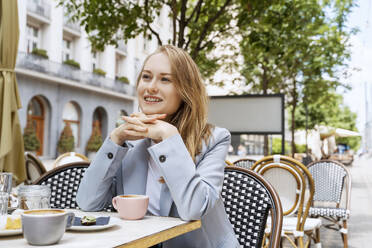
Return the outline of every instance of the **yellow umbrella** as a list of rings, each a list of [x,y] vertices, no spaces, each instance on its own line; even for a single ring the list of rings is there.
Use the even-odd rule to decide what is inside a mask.
[[[23,154],[24,154],[23,139],[17,111],[21,106],[15,74],[14,70],[15,66],[18,47],[19,31],[17,0],[0,0],[0,171],[4,171],[13,173],[13,177],[18,184],[26,180],[26,172]]]

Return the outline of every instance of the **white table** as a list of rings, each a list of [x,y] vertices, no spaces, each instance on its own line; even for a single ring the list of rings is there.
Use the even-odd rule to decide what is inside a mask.
[[[177,218],[153,216],[145,216],[142,220],[130,221],[120,219],[120,222],[115,226],[104,230],[87,232],[79,231],[66,231],[59,243],[51,246],[42,246],[45,247],[128,247],[148,247],[199,228],[201,227],[201,220],[195,221],[187,222]],[[21,247],[35,247],[28,244],[21,234],[16,236],[0,237],[0,247],[10,247],[14,248]],[[96,212],[84,212],[77,210],[67,210],[70,211],[75,212],[76,216],[92,215],[99,216],[107,216],[118,217],[118,213]]]

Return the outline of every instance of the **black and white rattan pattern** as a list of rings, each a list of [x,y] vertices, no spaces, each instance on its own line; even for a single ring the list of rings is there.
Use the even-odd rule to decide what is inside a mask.
[[[347,168],[342,164],[336,161],[330,160],[320,160],[322,161],[313,162],[307,166],[313,177],[315,185],[315,189],[313,206],[309,209],[309,215],[315,217],[322,217],[330,221],[331,224],[323,225],[326,227],[337,230],[341,233],[345,248],[348,247],[347,225],[347,221],[350,215],[350,205],[351,183],[351,177]],[[332,204],[332,207],[328,206],[324,207],[324,202],[328,204]]]
[[[342,208],[335,208],[317,207],[311,207],[309,211],[309,215],[315,217],[331,217],[336,218],[345,219],[345,220],[349,218],[350,212],[349,210]]]
[[[251,169],[251,168],[256,161],[257,160],[251,159],[246,158],[244,159],[240,159],[235,161],[233,164],[236,166],[247,169]]]
[[[242,247],[261,247],[265,231],[266,223],[270,208],[279,208],[275,204],[270,192],[260,180],[264,180],[263,178],[259,179],[255,177],[256,173],[252,172],[247,173],[244,169],[236,168],[230,166],[225,168],[225,174],[222,191],[222,196],[229,219],[233,227],[238,240]],[[281,219],[280,221],[280,230],[281,228]]]
[[[327,161],[319,161],[308,168],[310,172],[313,177],[315,184],[315,191],[313,201],[326,201],[339,203],[341,199],[341,194],[343,189],[344,179],[345,175],[346,177],[346,172],[344,168],[339,166],[338,164]]]
[[[76,196],[80,182],[86,170],[89,165],[89,162],[75,162],[73,163],[67,164],[56,168],[48,172],[43,176],[36,181],[35,184],[44,185],[48,185],[51,190],[51,195],[50,202],[51,208],[59,208],[63,209],[67,208],[72,209],[80,209],[76,202]],[[103,209],[105,211],[112,211],[112,207],[111,205]]]

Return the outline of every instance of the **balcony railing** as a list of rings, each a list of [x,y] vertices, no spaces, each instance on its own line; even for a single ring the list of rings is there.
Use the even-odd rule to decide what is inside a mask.
[[[38,3],[30,0],[28,0],[27,3],[27,10],[35,14],[43,17],[49,20],[50,20],[51,12],[51,8],[50,4],[45,1],[39,1]]]
[[[63,19],[64,26],[73,30],[80,33],[81,29],[80,25],[78,24],[80,23],[75,22],[70,20],[70,17],[65,15]]]
[[[124,40],[123,42],[122,40],[118,42],[118,46],[117,49],[123,53],[125,53],[126,55],[127,51],[127,46],[124,42]]]
[[[134,86],[126,84],[120,81],[100,76],[93,73],[80,70],[68,65],[57,63],[44,58],[42,58],[36,55],[24,53],[18,53],[16,68],[27,69],[47,74],[47,75],[54,76],[74,81],[79,84],[89,85],[98,87],[116,92],[118,92],[133,96],[135,95],[135,91]]]

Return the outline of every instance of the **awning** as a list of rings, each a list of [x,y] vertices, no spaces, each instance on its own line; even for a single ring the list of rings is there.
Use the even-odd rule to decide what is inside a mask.
[[[19,29],[17,0],[0,0],[0,171],[11,172],[17,184],[26,180],[26,170],[24,160],[24,147],[20,124],[17,111],[21,106],[15,72],[14,71],[16,61],[19,37]]]
[[[338,128],[336,128],[335,132],[335,136],[338,137],[350,137],[361,136],[361,134],[357,132],[344,129]]]

